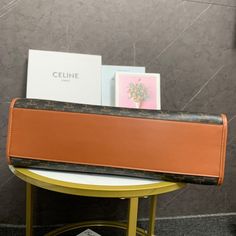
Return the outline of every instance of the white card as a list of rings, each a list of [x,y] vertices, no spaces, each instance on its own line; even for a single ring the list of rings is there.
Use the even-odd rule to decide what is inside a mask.
[[[34,50],[29,50],[27,85],[26,98],[32,98],[43,99],[79,103],[101,105],[101,56],[71,53],[58,52]]]

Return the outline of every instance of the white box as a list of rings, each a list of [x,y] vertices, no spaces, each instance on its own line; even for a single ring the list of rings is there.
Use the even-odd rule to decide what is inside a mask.
[[[156,73],[140,73],[120,72],[116,72],[116,106],[121,107],[133,108],[150,109],[154,109],[161,110],[161,102],[160,79],[160,74]]]
[[[58,52],[34,50],[29,50],[27,85],[26,98],[32,98],[54,100],[59,101],[79,103],[101,105],[101,56],[71,53]]]
[[[108,65],[102,65],[102,105],[107,106],[115,106],[115,76],[116,72],[130,72],[141,73],[145,73],[145,67],[124,66]]]
[[[95,232],[89,229],[86,230],[81,233],[75,236],[100,236],[102,235],[98,234]]]

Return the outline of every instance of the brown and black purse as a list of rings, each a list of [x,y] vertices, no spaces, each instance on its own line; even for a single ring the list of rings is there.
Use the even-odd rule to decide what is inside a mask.
[[[14,99],[10,107],[7,152],[9,163],[17,167],[26,167],[73,171],[109,174],[121,175],[203,184],[219,184],[223,183],[226,150],[227,128],[227,120],[225,115],[212,115],[197,113],[174,112],[99,106],[32,99]]]

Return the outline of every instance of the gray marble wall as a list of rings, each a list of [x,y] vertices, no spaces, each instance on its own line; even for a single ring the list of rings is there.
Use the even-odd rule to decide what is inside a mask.
[[[68,1],[42,0],[0,0],[0,159],[0,223],[15,224],[24,224],[25,190],[25,184],[10,173],[5,160],[5,148],[8,104],[12,97],[25,97],[27,56],[28,48],[37,49],[84,53],[99,54],[103,56],[103,64],[130,65],[139,65],[146,66],[148,72],[161,72],[162,102],[163,109],[218,113],[224,112],[228,115],[229,123],[229,133],[225,181],[223,187],[190,185],[185,189],[160,196],[158,204],[158,217],[163,217],[236,212],[236,95],[236,14],[236,0],[198,0],[194,1],[170,0],[118,0],[72,0]],[[53,224],[76,221],[80,219],[91,219],[96,216],[100,218],[122,219],[126,217],[125,209],[127,202],[122,200],[87,198],[70,196],[37,189],[35,202],[37,224]],[[147,208],[148,200],[142,200],[140,207],[140,218],[147,217]]]

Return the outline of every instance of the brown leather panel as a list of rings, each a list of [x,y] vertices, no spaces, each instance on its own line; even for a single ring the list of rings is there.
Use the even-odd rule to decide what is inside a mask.
[[[8,156],[21,157],[62,162],[75,163],[137,169],[152,171],[176,173],[210,176],[218,176],[222,174],[224,160],[220,160],[225,156],[221,153],[222,145],[222,136],[224,132],[223,126],[219,125],[195,123],[158,120],[151,120],[139,118],[119,117],[104,115],[86,114],[37,110],[14,108],[13,111],[11,133]]]
[[[11,164],[10,157],[9,158],[10,154],[9,155],[10,150],[11,136],[12,131],[11,133],[12,126],[12,122],[13,110],[15,102],[19,99],[17,98],[16,98],[12,100],[9,108],[9,112],[8,125],[8,133],[7,138],[6,153],[8,163]]]
[[[220,170],[218,184],[222,184],[223,182],[224,177],[225,163],[226,150],[227,142],[227,136],[228,130],[227,119],[226,115],[222,114],[221,117],[222,115],[223,123],[223,129],[221,143],[221,157]]]

